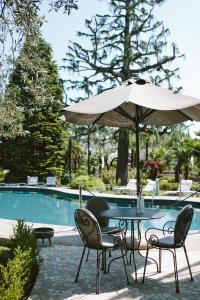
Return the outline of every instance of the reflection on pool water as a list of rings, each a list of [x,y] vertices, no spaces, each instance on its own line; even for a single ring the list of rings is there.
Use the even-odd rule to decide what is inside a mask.
[[[75,226],[74,219],[74,213],[75,209],[79,207],[79,201],[77,195],[77,199],[72,199],[58,195],[54,194],[40,193],[36,192],[0,191],[0,218],[16,220],[22,218],[30,222],[70,226]],[[180,208],[175,208],[173,205],[173,208],[163,208],[160,204],[160,209],[164,210],[165,217],[160,219],[148,221],[142,221],[142,228],[145,229],[149,227],[162,227],[164,223],[170,220],[175,220]],[[200,209],[195,209],[195,213],[191,227],[191,229],[195,230],[200,229]],[[113,225],[116,221],[112,220]],[[116,205],[120,206],[120,202]],[[83,201],[83,206],[85,204]],[[123,207],[125,206],[123,202]]]

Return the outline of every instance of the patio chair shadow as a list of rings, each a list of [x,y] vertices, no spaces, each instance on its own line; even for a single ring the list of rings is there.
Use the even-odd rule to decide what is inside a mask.
[[[148,260],[147,265],[147,270],[146,277],[145,281],[143,285],[148,289],[157,288],[161,288],[163,295],[168,289],[173,297],[177,299],[176,291],[174,285],[174,277],[173,260],[173,256],[167,258],[166,254],[163,258],[163,260],[165,263],[161,270],[161,273],[158,273],[156,266],[151,260]],[[187,292],[197,288],[196,293],[200,291],[200,286],[199,288],[200,280],[200,260],[199,262],[196,256],[196,261],[191,263],[190,264],[194,281],[191,281],[186,259],[180,249],[177,251],[178,269],[178,273],[180,288],[181,288],[180,292],[180,296],[182,296],[188,294],[188,299],[193,299],[194,296],[190,297],[190,294]],[[158,252],[155,251],[153,257],[155,259],[158,261]],[[189,254],[189,259],[194,258],[194,253],[193,255]],[[181,266],[180,263],[184,263],[184,266]],[[139,271],[143,272],[143,268]],[[197,251],[194,251],[196,255]],[[174,298],[169,298],[172,299]]]
[[[76,242],[80,241],[78,235],[64,239],[66,244],[62,244],[63,240],[58,237],[53,238],[59,243],[52,242],[52,246],[46,247],[41,249],[41,254],[43,261],[36,283],[31,294],[30,299],[40,298],[43,294],[48,300],[49,298],[62,300],[67,299],[97,300],[102,299],[114,300],[125,299],[157,299],[164,298],[172,300],[178,298],[174,286],[174,273],[170,265],[170,274],[167,268],[167,262],[163,266],[163,273],[155,274],[156,266],[153,264],[151,269],[148,262],[147,275],[144,285],[141,283],[144,264],[144,258],[136,255],[138,270],[138,283],[134,283],[134,278],[133,265],[127,265],[130,283],[128,286],[121,271],[123,266],[120,260],[113,262],[109,275],[105,274],[101,274],[101,292],[100,297],[95,295],[95,269],[94,265],[96,260],[96,252],[91,250],[90,259],[87,263],[84,259],[78,283],[74,283],[75,277],[79,262],[80,255],[82,251],[82,247],[77,246]],[[183,259],[184,265],[179,267],[179,280],[181,289],[180,294],[180,299],[198,299],[200,291],[200,264],[196,255],[195,261],[190,261],[194,279],[193,283],[188,276],[187,264]],[[191,259],[194,256],[190,253]]]

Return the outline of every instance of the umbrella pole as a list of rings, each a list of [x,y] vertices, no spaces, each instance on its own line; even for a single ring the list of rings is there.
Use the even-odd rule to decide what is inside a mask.
[[[79,185],[79,205],[81,209],[82,207],[82,187],[83,186]]]
[[[135,126],[136,142],[136,171],[137,187],[137,196],[139,195],[140,191],[140,166],[139,162],[140,164],[139,158],[140,154],[139,145],[139,108],[137,104],[136,107],[136,111]]]

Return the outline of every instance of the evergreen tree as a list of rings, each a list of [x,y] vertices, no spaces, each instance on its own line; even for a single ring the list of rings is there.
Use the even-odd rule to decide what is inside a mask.
[[[22,116],[20,111],[9,98],[5,98],[5,91],[9,76],[13,70],[16,58],[20,51],[22,46],[27,38],[35,43],[40,42],[38,38],[38,33],[45,19],[44,17],[39,16],[41,5],[44,1],[40,0],[0,0],[0,14],[1,18],[0,23],[0,58],[1,56],[0,70],[0,137],[4,136],[5,137],[19,135],[22,131],[20,124]],[[50,9],[49,11],[53,10],[57,12],[62,11],[68,15],[72,12],[72,10],[78,9],[78,0],[47,0],[46,3]]]
[[[172,68],[171,64],[179,55],[178,50],[175,44],[169,45],[167,41],[169,30],[164,28],[163,23],[154,19],[153,12],[156,7],[164,2],[163,0],[109,0],[110,10],[106,15],[97,15],[90,20],[85,20],[86,32],[78,32],[78,36],[88,40],[88,45],[87,49],[80,44],[76,43],[70,43],[68,50],[69,50],[64,59],[65,63],[64,68],[71,72],[79,74],[83,74],[84,78],[80,80],[67,80],[72,89],[82,89],[82,82],[88,85],[88,89],[94,93],[99,93],[106,89],[111,88],[120,83],[132,77],[146,77],[159,86],[165,82],[171,90],[173,86],[173,78],[177,78],[177,68]],[[127,130],[121,128],[119,132],[118,155],[117,170],[116,179],[125,184],[127,180],[128,164],[129,135]],[[84,85],[83,90],[86,90]]]
[[[62,88],[58,76],[57,66],[52,60],[52,51],[50,46],[40,37],[39,43],[34,44],[34,41],[27,39],[17,60],[15,68],[10,78],[10,82],[7,89],[7,98],[10,98],[23,113],[24,120],[22,122],[24,134],[13,139],[8,139],[4,138],[1,146],[3,152],[1,162],[3,167],[10,170],[8,180],[24,181],[27,175],[36,175],[40,176],[40,180],[44,180],[47,175],[55,175],[59,179],[63,172],[64,139],[65,135],[61,126],[61,122],[58,118],[58,111],[63,105],[63,101]],[[32,50],[30,53],[30,47]]]

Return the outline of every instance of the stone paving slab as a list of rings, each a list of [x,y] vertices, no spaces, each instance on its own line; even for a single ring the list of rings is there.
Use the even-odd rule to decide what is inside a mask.
[[[138,278],[138,283],[134,281],[133,265],[127,267],[129,276],[130,284],[127,286],[121,259],[115,261],[111,266],[111,270],[110,274],[101,274],[100,291],[100,295],[95,295],[95,282],[96,260],[95,251],[91,251],[88,262],[84,261],[80,273],[78,282],[74,283],[79,261],[83,248],[79,237],[76,232],[72,231],[62,239],[58,237],[54,238],[52,246],[48,246],[48,243],[42,244],[41,251],[41,256],[43,260],[40,269],[37,279],[30,296],[28,300],[73,300],[77,299],[86,300],[97,300],[137,299],[158,300],[188,299],[195,300],[199,299],[200,291],[200,259],[199,250],[191,248],[188,252],[190,262],[193,274],[194,282],[190,281],[190,277],[188,271],[183,249],[179,249],[177,254],[180,285],[180,294],[176,294],[175,289],[173,266],[173,261],[171,253],[167,251],[163,251],[162,268],[162,273],[158,274],[154,272],[156,271],[155,265],[149,262],[147,268],[147,272],[144,285],[141,281],[144,263],[144,258],[137,254]],[[150,256],[158,259],[158,251],[151,250]],[[190,238],[194,242],[199,238],[199,234]]]

